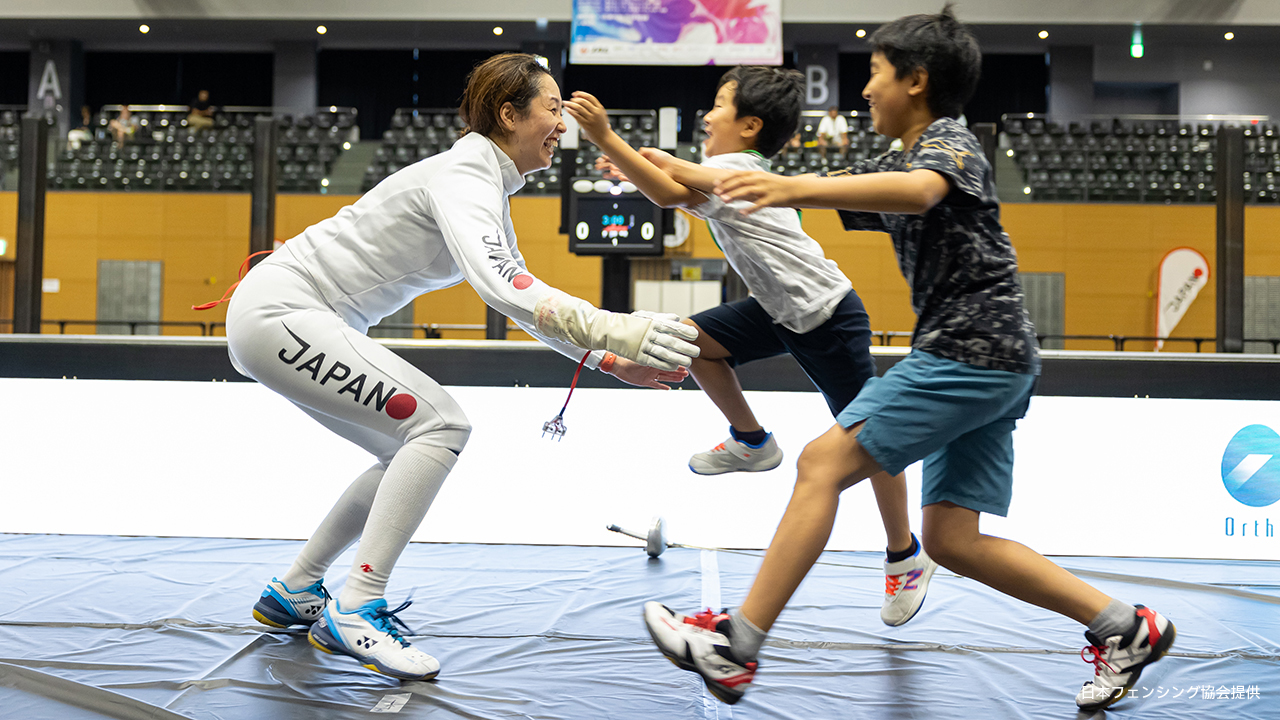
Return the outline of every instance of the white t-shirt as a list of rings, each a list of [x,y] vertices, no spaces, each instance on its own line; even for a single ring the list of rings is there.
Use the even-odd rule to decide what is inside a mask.
[[[829,115],[824,115],[819,124],[817,131],[818,136],[832,139],[836,139],[848,133],[848,126],[847,121],[843,115],[837,115],[834,119]]]
[[[363,331],[425,293],[456,285],[466,279],[485,303],[516,322],[522,329],[576,361],[586,351],[540,334],[534,328],[534,308],[543,297],[556,291],[529,273],[519,251],[510,214],[509,196],[523,187],[525,180],[505,153],[487,137],[472,132],[458,140],[450,150],[419,161],[387,177],[357,201],[291,239],[264,262],[288,267],[311,279],[326,302],[350,324]],[[594,368],[603,353],[594,353],[587,365]]]
[[[707,221],[714,236],[732,267],[742,278],[754,297],[775,322],[794,332],[802,334],[814,329],[831,317],[836,306],[853,287],[835,262],[825,257],[822,247],[804,232],[797,211],[787,208],[765,208],[745,217],[738,211],[751,205],[744,200],[727,204],[712,194],[706,201],[688,209],[690,213]],[[755,153],[742,152],[720,154],[706,159],[702,164],[707,167],[731,170],[768,170],[768,162]]]

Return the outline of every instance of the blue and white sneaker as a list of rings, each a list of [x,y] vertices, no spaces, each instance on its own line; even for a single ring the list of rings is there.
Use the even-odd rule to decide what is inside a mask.
[[[401,634],[396,625],[408,632],[412,632],[396,615],[412,603],[408,600],[394,610],[388,610],[385,598],[369,602],[350,613],[341,611],[336,601],[327,606],[319,619],[309,630],[309,640],[317,648],[329,654],[339,653],[351,656],[368,669],[404,680],[430,680],[439,673],[440,665],[435,658],[413,647]]]
[[[884,562],[884,568],[886,584],[880,615],[883,623],[890,626],[901,626],[913,618],[922,607],[931,578],[938,566],[925,552],[920,545],[915,554],[899,562]]]
[[[777,444],[772,433],[768,433],[765,439],[760,445],[756,446],[741,442],[731,436],[710,450],[692,455],[688,464],[691,471],[701,475],[714,475],[732,472],[759,472],[771,470],[779,466],[783,459],[783,452]]]
[[[291,590],[274,576],[253,608],[253,617],[258,621],[271,627],[286,628],[292,625],[311,625],[319,618],[330,599],[330,595],[323,585],[323,580],[295,591]]]

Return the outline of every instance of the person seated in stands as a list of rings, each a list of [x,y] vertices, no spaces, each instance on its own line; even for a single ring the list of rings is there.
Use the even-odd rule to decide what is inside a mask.
[[[132,139],[138,128],[138,123],[136,119],[132,117],[129,107],[126,105],[121,107],[118,117],[110,121],[109,125],[109,129],[113,137],[116,147],[123,147],[126,142]]]
[[[801,133],[798,129],[784,147],[784,152],[789,153],[793,151],[801,149],[803,145],[802,140]]]
[[[209,91],[201,89],[198,93],[197,98],[190,103],[190,112],[187,118],[188,126],[194,131],[204,130],[214,126],[214,108],[209,100]]]
[[[80,126],[69,131],[67,136],[68,148],[74,150],[79,150],[82,143],[93,139],[92,129],[90,129],[91,121],[91,111],[88,105],[82,106],[81,113],[82,121]]]
[[[819,148],[825,157],[826,147],[835,146],[844,149],[848,144],[848,126],[846,118],[838,113],[838,107],[833,105],[819,123],[816,135]]]

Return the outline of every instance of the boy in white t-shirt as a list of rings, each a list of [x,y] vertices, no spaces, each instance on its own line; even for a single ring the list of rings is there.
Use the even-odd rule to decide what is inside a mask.
[[[653,202],[664,207],[681,207],[706,220],[718,244],[753,296],[699,313],[683,321],[698,328],[700,355],[689,368],[692,375],[729,421],[731,436],[711,450],[692,456],[690,470],[703,475],[776,469],[783,455],[772,435],[759,424],[746,401],[733,367],[740,364],[789,352],[822,393],[833,415],[840,413],[875,373],[868,315],[850,282],[803,228],[795,210],[775,208],[743,216],[740,203],[725,204],[711,191],[716,180],[736,170],[768,169],[770,157],[780,151],[798,127],[804,79],[796,71],[744,65],[731,70],[721,79],[713,109],[704,116],[706,160],[700,165],[679,160],[657,149],[633,150],[609,126],[606,110],[593,95],[575,91],[564,109],[579,122],[586,137],[598,145],[612,163]],[[886,587],[881,619],[892,627],[909,621],[919,609],[935,566],[909,528],[905,479],[882,473],[871,479],[887,534]]]

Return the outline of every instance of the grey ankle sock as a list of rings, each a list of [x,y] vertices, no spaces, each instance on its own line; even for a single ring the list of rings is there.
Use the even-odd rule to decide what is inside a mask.
[[[1088,631],[1104,642],[1110,637],[1123,634],[1133,625],[1136,611],[1134,606],[1112,598],[1109,605],[1094,618],[1088,625]]]
[[[733,652],[741,662],[754,662],[766,637],[766,633],[754,625],[738,610],[730,614],[730,645]]]

